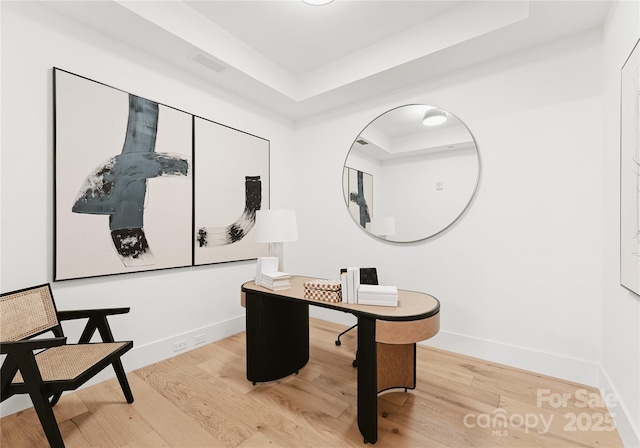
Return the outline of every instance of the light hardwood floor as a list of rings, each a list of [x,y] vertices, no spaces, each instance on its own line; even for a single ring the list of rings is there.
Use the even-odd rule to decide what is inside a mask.
[[[334,345],[336,335],[346,327],[312,318],[310,333],[310,361],[298,374],[278,381],[253,386],[245,377],[245,334],[241,333],[127,374],[136,400],[128,406],[115,379],[64,395],[54,409],[67,447],[176,447],[356,447],[365,445],[356,422],[356,370],[352,365],[356,342],[355,332],[347,333],[340,348]],[[622,443],[596,389],[436,349],[417,347],[417,386],[416,390],[382,393],[379,398],[379,439],[375,446],[380,447],[621,447]],[[0,419],[0,445],[4,448],[46,447],[47,443],[33,408]]]

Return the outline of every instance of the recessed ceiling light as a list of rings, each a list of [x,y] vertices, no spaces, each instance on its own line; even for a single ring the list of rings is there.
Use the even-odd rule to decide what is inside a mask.
[[[328,4],[334,1],[335,0],[302,0],[304,3],[315,6],[320,6]]]

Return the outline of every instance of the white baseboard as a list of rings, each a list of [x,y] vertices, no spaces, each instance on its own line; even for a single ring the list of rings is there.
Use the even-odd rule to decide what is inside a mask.
[[[494,341],[471,337],[441,330],[435,337],[421,343],[421,345],[430,346],[477,358],[502,364],[529,371],[538,373],[598,388],[600,364],[588,361],[560,356],[555,354],[538,351]]]
[[[142,368],[146,366],[178,355],[211,342],[217,341],[245,330],[245,315],[240,316],[181,334],[140,346],[135,346],[127,353],[123,357],[123,364],[127,372]],[[18,395],[8,399],[0,404],[0,417],[7,416],[33,406],[29,397],[25,395]],[[112,368],[106,368],[81,387],[86,387],[116,377]],[[180,341],[186,341],[186,349],[174,352],[174,344]],[[205,335],[205,343],[195,345],[195,337]]]
[[[134,347],[130,353],[126,354],[123,362],[127,371],[135,370],[146,366],[178,355],[208,343],[216,341],[238,333],[245,330],[245,316],[243,315],[224,321],[218,322],[209,326],[200,328],[168,338],[138,347]],[[180,341],[186,341],[187,345],[186,349],[174,352],[174,344]],[[203,344],[195,345],[195,337],[206,334],[206,340]]]
[[[625,447],[628,448],[640,448],[640,428],[635,427],[631,420],[627,417],[629,415],[626,404],[621,395],[613,385],[607,372],[601,367],[600,370],[600,382],[599,386],[603,394],[611,395],[614,399],[615,406],[609,406],[609,411],[615,421],[616,427]]]
[[[530,349],[445,331],[441,330],[437,335],[430,339],[419,344],[421,345],[430,346],[453,352],[494,362],[590,386],[599,387],[600,381],[600,365],[592,362],[564,357],[554,354],[536,351]],[[310,316],[346,325],[353,325],[356,321],[350,313],[342,313],[326,309],[314,307],[310,312]]]

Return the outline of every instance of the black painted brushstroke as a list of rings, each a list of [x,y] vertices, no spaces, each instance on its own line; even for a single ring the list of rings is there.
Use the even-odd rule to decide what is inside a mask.
[[[132,229],[119,229],[111,231],[111,235],[114,246],[120,255],[128,258],[137,259],[151,252],[143,229],[139,228],[134,228]]]
[[[262,197],[262,193],[260,176],[245,176],[245,207],[243,213],[239,219],[229,226],[216,228],[209,228],[203,227],[198,230],[197,240],[199,247],[216,246],[221,246],[235,243],[243,239],[253,227],[255,225],[256,213],[261,207]]]
[[[188,161],[177,156],[164,153],[155,153],[159,108],[157,103],[129,94],[129,112],[125,140],[121,154],[110,158],[86,178],[78,198],[72,208],[74,213],[100,214],[109,215],[109,226],[115,248],[124,261],[128,259],[139,259],[144,253],[151,253],[143,229],[144,221],[144,204],[147,187],[147,179],[163,176],[186,176],[188,171]]]
[[[247,176],[245,179],[245,200],[244,219],[248,220],[255,224],[256,215],[256,211],[261,209],[262,193],[260,176]]]
[[[198,228],[197,242],[198,240],[199,247],[203,247],[207,245],[208,232],[207,232],[206,228],[200,228],[199,230]]]
[[[236,224],[232,224],[229,228],[227,232],[227,239],[230,243],[234,243],[241,240],[244,236],[245,235],[243,229],[237,225]]]
[[[350,193],[350,200],[358,205],[359,209],[359,222],[362,227],[366,229],[366,224],[371,221],[368,204],[366,203],[366,199],[364,195],[364,185],[363,172],[357,170],[358,193]]]

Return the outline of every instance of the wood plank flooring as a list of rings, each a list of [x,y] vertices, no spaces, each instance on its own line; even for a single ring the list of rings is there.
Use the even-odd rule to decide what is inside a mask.
[[[334,344],[337,334],[347,327],[312,318],[310,332],[310,361],[298,374],[281,380],[254,386],[245,378],[245,334],[241,333],[127,374],[136,401],[127,406],[116,379],[64,395],[54,410],[67,447],[185,448],[222,447],[360,447],[365,445],[357,427],[356,410],[356,390],[357,370],[351,366],[357,344],[355,330],[344,336],[340,348]],[[623,447],[597,389],[436,349],[417,347],[417,389],[408,391],[391,391],[379,396],[379,438],[376,447]],[[4,448],[46,447],[47,443],[33,408],[0,419],[0,445]]]

